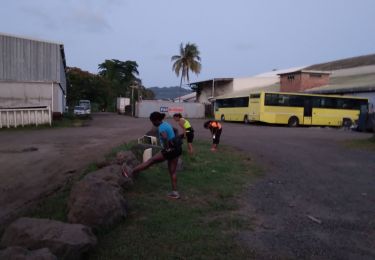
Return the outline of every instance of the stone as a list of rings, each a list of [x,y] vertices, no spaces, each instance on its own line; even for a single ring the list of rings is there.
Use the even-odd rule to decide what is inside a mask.
[[[50,251],[59,258],[64,259],[79,259],[97,244],[97,239],[89,227],[79,224],[69,224],[58,221],[46,219],[26,218],[19,218],[7,227],[1,239],[1,247],[5,247],[18,246],[28,248],[29,250],[33,250],[45,248],[49,248]]]
[[[126,163],[131,166],[134,167],[139,164],[139,161],[135,155],[132,151],[121,151],[116,154],[116,163],[119,165],[123,165],[121,164]]]
[[[51,252],[48,248],[44,248],[36,250],[32,250],[32,251],[26,249],[26,248],[16,246],[14,247],[9,247],[1,251],[0,252],[0,259],[28,260],[57,260],[57,257],[51,253]]]
[[[122,176],[122,171],[121,166],[117,165],[112,165],[105,167],[98,170],[87,175],[91,178],[96,178],[108,183],[115,187],[120,187],[126,190],[130,188],[133,184],[132,180],[129,179]]]
[[[113,185],[113,183],[105,181],[89,174],[79,182],[74,185],[71,191],[68,203],[68,221],[71,223],[80,223],[96,229],[100,227],[108,227],[113,225],[125,218],[127,215],[127,208],[126,201],[122,193],[122,189],[117,185]]]

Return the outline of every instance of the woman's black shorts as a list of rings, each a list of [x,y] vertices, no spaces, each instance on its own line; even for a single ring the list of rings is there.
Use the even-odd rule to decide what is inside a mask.
[[[188,143],[192,143],[194,138],[194,131],[191,127],[190,129],[186,129],[186,135],[187,141]]]
[[[167,148],[163,149],[161,152],[164,158],[168,160],[171,160],[176,158],[182,154],[182,149],[180,145],[179,147],[175,147]]]
[[[218,129],[215,134],[215,136],[214,134],[215,138],[213,138],[213,144],[219,144],[220,140],[221,132],[222,134],[222,129]]]

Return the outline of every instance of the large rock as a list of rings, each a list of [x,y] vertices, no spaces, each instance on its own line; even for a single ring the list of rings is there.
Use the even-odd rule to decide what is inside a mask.
[[[125,199],[119,186],[111,184],[111,182],[104,181],[89,174],[83,179],[73,186],[68,203],[68,221],[72,223],[79,223],[87,225],[93,228],[108,227],[115,224],[127,216],[127,208]]]
[[[121,151],[116,154],[116,163],[119,165],[123,165],[121,164],[126,163],[131,166],[134,167],[139,164],[139,160],[136,157],[132,151]]]
[[[121,171],[122,171],[121,166],[117,165],[112,165],[105,167],[94,172],[88,174],[88,178],[96,178],[105,182],[106,182],[115,187],[120,187],[124,189],[129,189],[133,184],[132,180],[129,179],[122,176]]]
[[[46,248],[49,248],[53,254],[62,259],[80,259],[84,253],[85,253],[95,246],[97,242],[96,238],[89,227],[79,224],[69,224],[58,221],[45,219],[25,218],[19,218],[7,227],[1,240],[1,246],[4,247],[18,246],[27,248],[31,250]]]
[[[19,260],[57,260],[57,257],[51,253],[51,252],[48,248],[44,248],[36,250],[31,251],[26,249],[22,247],[14,246],[16,247],[9,247],[4,250],[0,251],[0,259]]]

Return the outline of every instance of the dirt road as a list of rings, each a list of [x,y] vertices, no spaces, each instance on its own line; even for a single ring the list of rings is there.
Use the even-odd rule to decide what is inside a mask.
[[[234,146],[249,154],[264,170],[265,174],[249,188],[243,198],[245,213],[256,219],[255,229],[238,235],[239,241],[252,250],[259,259],[279,258],[356,259],[375,259],[375,253],[375,174],[375,156],[373,152],[346,148],[343,144],[345,140],[366,138],[370,135],[336,129],[320,128],[290,128],[223,123],[222,143]],[[71,176],[80,172],[91,162],[99,160],[114,147],[124,142],[135,139],[150,129],[150,122],[146,119],[137,119],[111,114],[96,114],[89,127],[50,129],[30,131],[0,131],[0,224],[9,219],[32,202],[61,187]],[[202,127],[203,120],[192,120],[197,138],[209,140],[209,132]]]
[[[88,127],[65,128],[34,130],[0,131],[0,225],[13,217],[28,206],[32,202],[41,198],[62,186],[71,176],[80,172],[88,165],[93,162],[102,160],[104,156],[114,147],[140,136],[150,128],[150,123],[143,119],[138,119],[112,114],[101,113],[94,115],[94,119],[90,121]]]

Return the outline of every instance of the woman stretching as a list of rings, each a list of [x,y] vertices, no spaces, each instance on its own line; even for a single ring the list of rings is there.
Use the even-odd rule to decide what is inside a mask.
[[[183,135],[182,133],[181,137],[182,138],[186,137],[187,141],[188,150],[189,154],[193,154],[193,149],[192,144],[194,137],[194,131],[189,121],[182,117],[183,116],[179,113],[177,113],[173,115],[174,120],[175,120],[183,131]]]
[[[213,145],[212,143],[211,151],[215,152],[216,150],[217,152],[217,147],[220,141],[220,137],[222,132],[222,127],[220,123],[216,121],[212,120],[211,120],[204,122],[204,128],[209,129],[212,135]]]
[[[158,153],[148,160],[131,169],[125,165],[123,167],[123,175],[128,178],[135,177],[142,171],[148,168],[154,164],[162,162],[166,160],[168,161],[168,169],[171,181],[172,192],[168,193],[168,197],[179,200],[180,196],[177,190],[177,180],[176,171],[178,159],[182,152],[182,143],[179,137],[175,135],[174,131],[172,127],[169,123],[163,121],[165,114],[157,112],[150,113],[150,120],[155,127],[158,127],[159,135],[159,139],[163,149]]]

